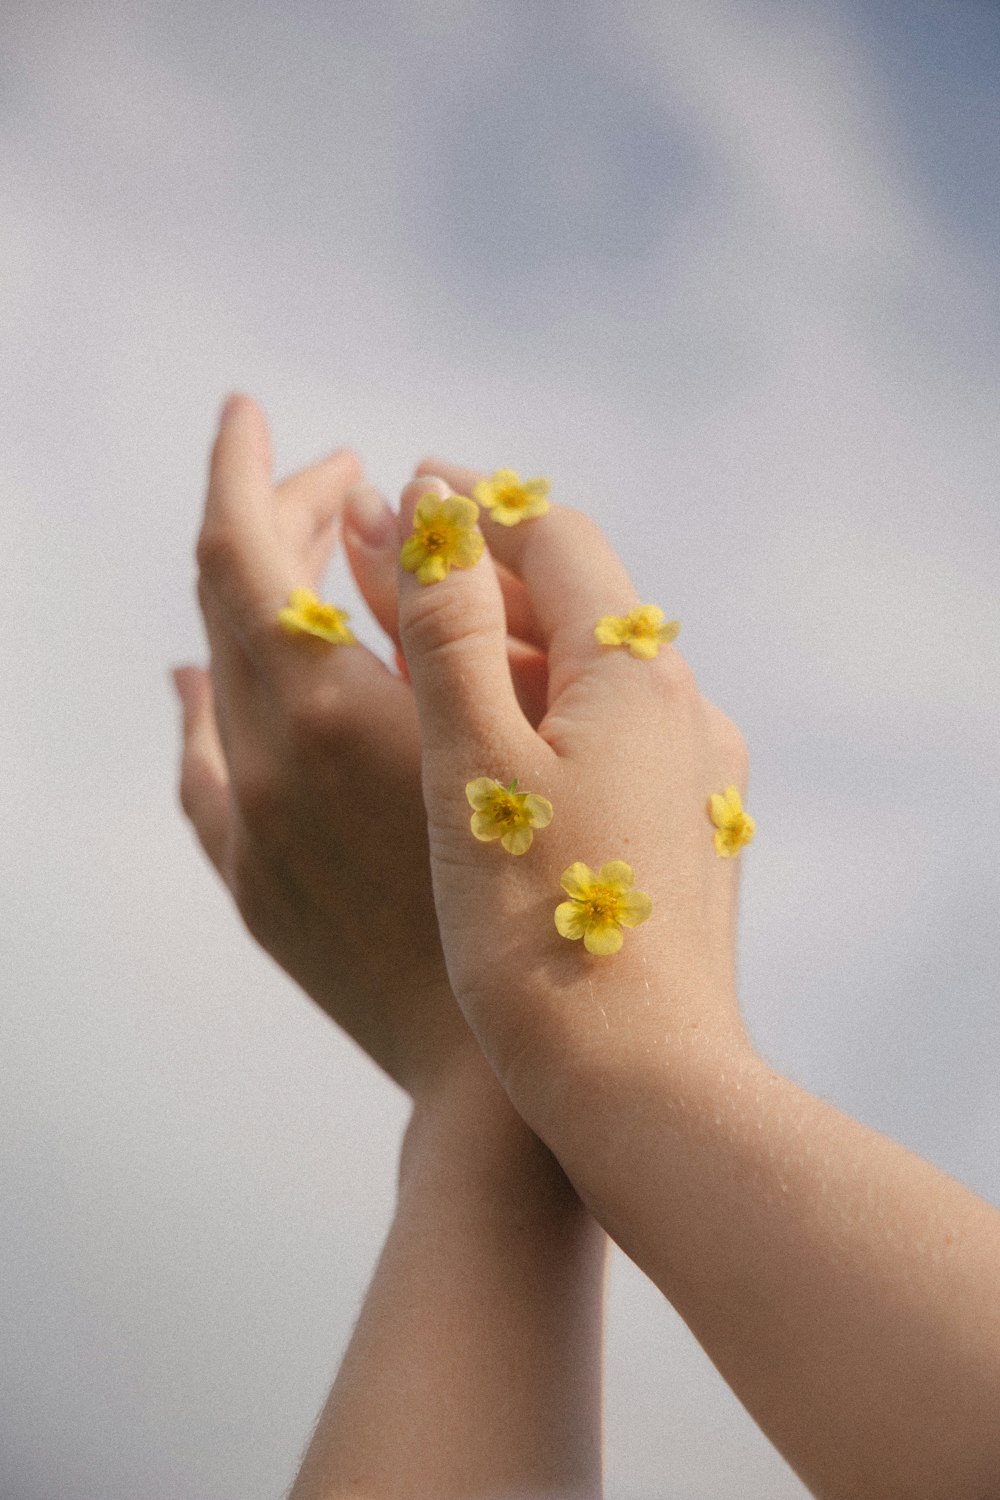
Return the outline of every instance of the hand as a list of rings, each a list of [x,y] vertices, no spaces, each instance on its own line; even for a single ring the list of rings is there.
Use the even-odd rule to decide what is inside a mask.
[[[194,667],[180,668],[175,677],[185,710],[181,800],[208,856],[231,891],[249,931],[289,974],[399,1083],[414,1093],[475,1047],[448,988],[431,896],[425,823],[419,784],[419,735],[411,689],[360,645],[331,645],[306,635],[289,635],[277,622],[277,613],[296,586],[317,589],[337,534],[345,497],[361,476],[357,457],[344,450],[272,488],[268,433],[263,413],[243,396],[227,406],[213,454],[205,517],[198,544],[199,596],[211,648],[211,676]],[[391,513],[385,531],[397,551]]]
[[[734,725],[701,695],[680,653],[668,645],[651,661],[597,643],[593,631],[600,616],[626,614],[640,602],[619,559],[593,522],[570,510],[553,506],[547,514],[508,529],[481,517],[489,550],[476,566],[422,587],[410,573],[400,576],[400,631],[419,712],[424,751],[423,774],[436,905],[452,989],[521,1114],[558,1150],[545,1117],[545,1098],[571,1068],[596,1057],[603,1076],[616,1069],[634,1078],[637,1066],[711,1036],[743,1047],[734,976],[735,924],[740,860],[717,857],[707,806],[710,796],[732,785],[746,791],[746,746]],[[567,899],[559,878],[577,860],[597,870],[608,861],[624,861],[634,868],[636,888],[652,897],[652,915],[613,957],[591,955],[555,930],[554,908]],[[466,784],[483,776],[547,797],[556,815],[519,858],[471,836]],[[505,652],[505,615],[497,565],[520,582],[549,665],[545,714],[534,727],[518,706]],[[418,471],[440,475],[459,493],[470,494],[480,474],[430,459]],[[403,491],[402,535],[407,535],[425,480]]]

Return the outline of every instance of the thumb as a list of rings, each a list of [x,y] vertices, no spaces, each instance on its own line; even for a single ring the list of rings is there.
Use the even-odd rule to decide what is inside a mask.
[[[482,774],[501,776],[510,760],[536,738],[517,701],[508,664],[506,613],[497,572],[477,526],[478,508],[473,500],[456,495],[441,478],[425,477],[406,485],[401,496],[399,618],[401,641],[418,708],[425,760],[425,779],[443,771],[452,782]]]

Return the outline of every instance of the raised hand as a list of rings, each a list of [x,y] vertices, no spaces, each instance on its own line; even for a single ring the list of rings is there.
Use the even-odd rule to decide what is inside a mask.
[[[203,525],[198,544],[199,597],[211,648],[211,676],[190,666],[175,674],[186,718],[180,797],[207,854],[229,887],[245,923],[258,942],[392,1077],[413,1093],[458,1061],[478,1053],[449,991],[431,896],[425,821],[419,781],[419,733],[411,689],[360,644],[336,645],[282,629],[277,616],[295,587],[317,588],[339,528],[344,500],[361,475],[355,455],[345,450],[283,482],[272,486],[268,433],[263,413],[248,397],[235,397],[226,408],[214,449]]]

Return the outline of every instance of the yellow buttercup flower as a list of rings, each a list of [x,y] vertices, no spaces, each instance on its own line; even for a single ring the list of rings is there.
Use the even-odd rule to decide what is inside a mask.
[[[712,794],[709,799],[708,808],[709,817],[715,826],[714,843],[717,855],[724,858],[736,858],[740,848],[752,840],[755,830],[755,820],[744,811],[738,789],[734,786],[728,786],[723,794]]]
[[[663,611],[656,605],[640,605],[624,617],[608,615],[601,618],[595,628],[595,638],[600,644],[615,647],[624,646],[637,658],[652,659],[657,655],[661,645],[671,643],[677,636],[680,629],[679,620],[666,621]]]
[[[414,518],[414,530],[401,549],[400,560],[404,569],[414,573],[422,585],[441,581],[453,567],[470,568],[480,559],[484,546],[483,536],[476,528],[480,508],[468,497],[454,495],[444,498],[431,491],[418,501]]]
[[[635,877],[632,868],[621,860],[606,863],[597,874],[582,862],[575,862],[563,872],[560,883],[571,899],[557,905],[554,916],[556,928],[562,936],[575,941],[582,937],[586,950],[595,955],[609,955],[618,951],[623,943],[622,927],[637,927],[652,914],[652,902],[647,894],[631,890]]]
[[[480,777],[466,784],[466,794],[469,804],[474,810],[470,825],[473,836],[484,842],[499,839],[503,848],[515,856],[525,853],[533,841],[533,828],[546,828],[553,818],[553,805],[546,799],[536,794],[518,792],[516,778],[508,788],[488,777]]]
[[[480,481],[473,488],[473,498],[485,509],[489,510],[492,520],[504,526],[513,526],[523,521],[541,516],[550,509],[548,495],[550,484],[546,478],[536,478],[522,481],[515,471],[503,468],[496,471],[491,478]]]
[[[356,637],[347,625],[348,613],[331,605],[322,602],[307,588],[296,588],[291,593],[288,605],[278,612],[278,621],[288,632],[312,635],[334,644],[346,644],[355,643]]]

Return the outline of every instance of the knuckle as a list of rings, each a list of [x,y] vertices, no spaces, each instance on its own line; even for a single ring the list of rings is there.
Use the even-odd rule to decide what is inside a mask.
[[[441,589],[435,586],[421,592],[407,610],[404,631],[407,642],[421,656],[445,656],[464,651],[471,644],[496,637],[497,627],[493,619],[469,601],[464,590]]]

